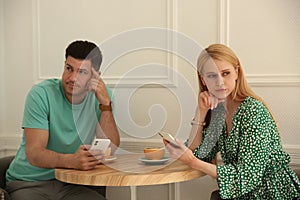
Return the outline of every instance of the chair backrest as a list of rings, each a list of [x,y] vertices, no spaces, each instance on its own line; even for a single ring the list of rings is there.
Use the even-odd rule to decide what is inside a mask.
[[[294,170],[297,175],[300,181],[300,167],[295,169]]]
[[[11,162],[14,158],[16,156],[8,156],[0,158],[0,186],[1,188],[5,188],[6,184],[6,172]]]

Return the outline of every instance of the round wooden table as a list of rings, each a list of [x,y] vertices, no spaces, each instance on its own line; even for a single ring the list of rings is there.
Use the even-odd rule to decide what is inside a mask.
[[[116,159],[110,162],[105,162],[99,165],[93,170],[84,171],[72,169],[55,169],[55,178],[61,181],[74,184],[98,186],[131,186],[132,199],[137,199],[134,197],[136,190],[135,186],[175,183],[199,178],[205,175],[203,172],[193,169],[179,161],[171,159],[165,163],[160,165],[148,165],[139,160],[139,158],[143,157],[143,154],[133,154],[129,155],[116,155]]]

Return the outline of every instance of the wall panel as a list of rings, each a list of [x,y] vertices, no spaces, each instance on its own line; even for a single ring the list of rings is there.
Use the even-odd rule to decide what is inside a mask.
[[[299,68],[300,64],[300,59],[298,55],[300,46],[300,37],[299,33],[300,17],[299,13],[300,5],[300,1],[296,0],[290,0],[286,1],[280,0],[256,0],[250,1],[230,0],[230,13],[229,32],[230,34],[229,43],[241,58],[245,69],[248,74],[279,74],[283,75],[288,74],[300,74]]]
[[[281,136],[284,147],[291,156],[293,163],[300,163],[300,137],[298,133],[300,119],[298,101],[300,97],[300,58],[298,54],[300,50],[300,0],[294,0],[163,0],[146,1],[136,0],[129,1],[69,0],[60,1],[22,0],[0,0],[0,107],[0,156],[14,153],[20,144],[22,115],[26,94],[33,84],[49,77],[60,77],[64,60],[64,51],[67,44],[74,39],[88,39],[96,42],[104,47],[104,78],[113,89],[120,87],[122,93],[132,92],[130,98],[118,99],[118,111],[116,115],[122,119],[122,114],[128,105],[133,123],[146,127],[155,119],[163,122],[163,128],[174,133],[178,132],[181,121],[185,124],[180,139],[186,138],[189,130],[190,117],[182,118],[182,108],[186,108],[185,116],[192,116],[196,102],[192,99],[189,103],[179,101],[175,94],[181,92],[178,85],[183,79],[190,84],[188,89],[194,94],[198,93],[195,66],[198,50],[171,42],[172,35],[166,35],[166,48],[171,47],[180,50],[187,48],[190,52],[193,63],[179,56],[175,56],[154,48],[130,50],[111,59],[109,54],[121,49],[119,39],[112,43],[104,43],[122,34],[143,27],[169,28],[181,33],[203,47],[218,42],[227,44],[234,49],[240,58],[249,81],[254,90],[267,101],[277,118],[281,132]],[[206,179],[160,188],[153,188],[152,192],[164,190],[163,196],[172,199],[199,199],[197,188],[205,188],[205,199],[216,186],[211,180]],[[133,152],[141,151],[145,145],[161,145],[161,139],[154,135],[154,129],[137,129],[137,135],[129,135],[126,127],[122,125],[120,129],[122,140],[121,147]],[[109,188],[113,198],[128,197],[128,190],[123,188]],[[151,114],[151,109],[158,103],[165,109]],[[130,74],[134,69],[141,66],[150,66],[147,70]],[[169,68],[150,68],[165,64]],[[160,118],[164,111],[168,114],[164,120]],[[129,40],[127,44],[135,44],[136,40]],[[142,195],[144,188],[138,191],[138,196]],[[124,77],[124,83],[117,82]],[[150,85],[137,88],[145,83]],[[113,44],[110,49],[106,44]],[[129,104],[124,104],[125,99]],[[208,181],[210,186],[205,185]]]

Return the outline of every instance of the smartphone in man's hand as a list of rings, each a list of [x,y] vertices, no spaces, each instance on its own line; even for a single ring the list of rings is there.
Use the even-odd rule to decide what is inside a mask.
[[[111,140],[110,142],[110,139],[103,139],[95,138],[93,142],[92,141],[92,145],[90,149],[91,150],[100,150],[104,153],[105,153],[110,144]]]

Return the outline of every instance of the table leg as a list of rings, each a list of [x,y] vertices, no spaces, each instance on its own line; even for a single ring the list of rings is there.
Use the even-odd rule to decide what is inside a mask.
[[[136,186],[130,186],[130,199],[133,200],[137,200],[137,193]]]
[[[169,200],[180,200],[180,183],[170,183],[169,186]]]
[[[174,193],[175,193],[174,198],[175,200],[179,200],[180,198],[180,183],[174,183],[175,190]]]

